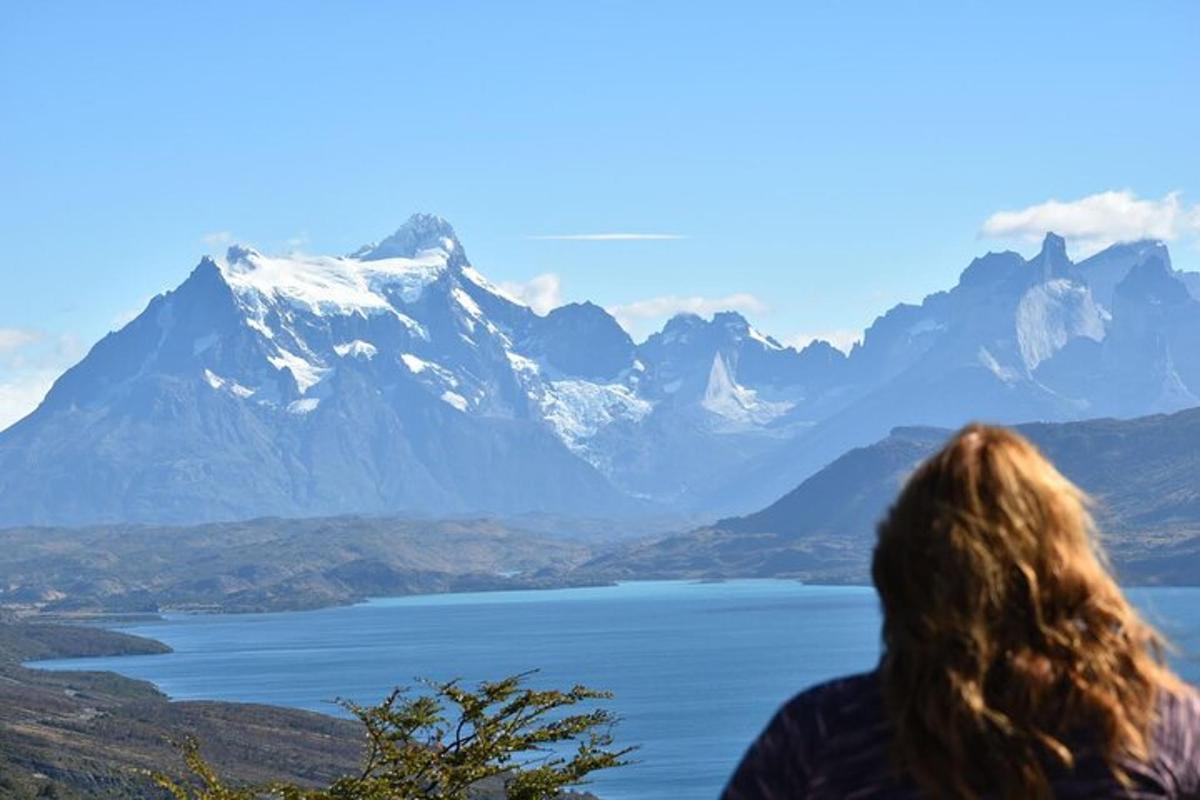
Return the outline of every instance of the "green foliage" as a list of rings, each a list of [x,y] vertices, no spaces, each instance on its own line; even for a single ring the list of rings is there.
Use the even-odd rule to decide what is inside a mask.
[[[202,757],[194,739],[182,743],[181,750],[189,778],[181,782],[158,772],[151,777],[176,800],[420,800],[468,800],[470,790],[489,778],[502,782],[507,800],[546,800],[559,797],[565,788],[581,785],[593,771],[624,765],[633,748],[614,749],[611,729],[616,721],[609,711],[598,708],[567,713],[574,706],[610,698],[611,694],[576,685],[567,691],[530,689],[525,685],[526,673],[467,689],[457,681],[427,685],[431,692],[415,696],[405,689],[397,689],[376,706],[363,706],[344,700],[341,705],[362,723],[368,740],[362,772],[341,778],[325,789],[309,789],[283,784],[236,788],[226,783]]]
[[[268,789],[240,788],[233,788],[224,784],[215,771],[200,755],[199,746],[195,739],[189,738],[179,744],[185,765],[191,779],[185,782],[178,782],[164,774],[154,772],[151,776],[155,784],[169,793],[174,800],[254,800],[270,793]]]

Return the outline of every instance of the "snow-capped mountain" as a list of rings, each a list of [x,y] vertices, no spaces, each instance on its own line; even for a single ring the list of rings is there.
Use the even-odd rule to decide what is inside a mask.
[[[1200,309],[1187,287],[1194,277],[1172,270],[1165,247],[1151,241],[1117,246],[1076,265],[1068,259],[1061,238],[1050,236],[1037,257],[990,253],[969,265],[955,288],[880,316],[848,357],[821,341],[797,351],[760,332],[737,313],[679,316],[638,345],[603,308],[589,303],[565,305],[543,316],[502,292],[474,269],[450,225],[436,216],[416,215],[390,237],[343,257],[271,256],[236,245],[220,259],[205,257],[177,289],[155,298],[139,317],[104,339],[58,381],[37,411],[0,434],[0,524],[202,520],[351,513],[558,513],[615,516],[681,511],[717,514],[754,508],[781,495],[848,447],[875,440],[899,423],[953,425],[977,416],[1011,421],[1139,414],[1197,404],[1200,380]]]
[[[627,443],[673,390],[608,313],[593,304],[571,304],[541,316],[497,289],[472,267],[452,228],[441,218],[417,214],[392,236],[345,257],[270,256],[236,245],[220,260],[206,256],[177,289],[155,298],[138,318],[98,343],[81,363],[65,373],[35,412],[0,435],[0,522],[189,521],[273,514],[291,516],[352,512],[513,513],[540,511],[622,515],[651,508],[635,481],[624,478]],[[709,428],[736,422],[763,403],[725,374]],[[754,345],[775,350],[779,346],[755,333]],[[751,336],[744,320],[733,338]],[[718,398],[720,391],[735,398],[733,407]]]
[[[920,305],[898,305],[876,320],[847,359],[841,406],[803,435],[743,467],[732,480],[700,488],[715,506],[737,509],[751,497],[768,504],[846,450],[878,440],[900,425],[957,426],[974,419],[1002,422],[1074,420],[1106,416],[1131,417],[1200,405],[1200,304],[1189,290],[1197,274],[1173,271],[1165,244],[1148,241],[1117,245],[1076,264],[1068,258],[1063,239],[1049,233],[1040,252],[1028,261],[1014,252],[990,253],[970,263],[953,289],[928,296]]]

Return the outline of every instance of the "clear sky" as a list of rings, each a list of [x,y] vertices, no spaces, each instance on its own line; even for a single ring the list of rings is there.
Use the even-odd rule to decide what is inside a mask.
[[[0,11],[0,424],[36,399],[56,372],[159,292],[178,284],[202,255],[236,239],[269,251],[346,252],[389,233],[415,210],[438,212],[454,223],[474,264],[496,282],[526,283],[537,302],[590,299],[615,309],[639,337],[674,309],[738,306],[763,330],[790,342],[825,333],[845,343],[888,306],[949,286],[974,254],[1009,246],[1028,252],[1044,227],[1064,228],[1078,253],[1111,239],[1148,234],[1171,237],[1177,266],[1200,267],[1200,101],[1200,3],[820,2],[807,3],[603,2],[291,2],[9,2]],[[560,239],[536,237],[616,233],[661,234],[679,238]]]

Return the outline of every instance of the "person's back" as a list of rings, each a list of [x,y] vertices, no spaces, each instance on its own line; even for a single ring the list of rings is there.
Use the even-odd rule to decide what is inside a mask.
[[[722,800],[799,800],[803,798],[1159,798],[1200,799],[1200,699],[1162,663],[1160,638],[1137,615],[1107,572],[1096,544],[1084,496],[1020,437],[1004,429],[970,425],[915,472],[881,526],[872,571],[884,610],[884,654],[877,671],[832,681],[803,692],[782,708],[749,750],[725,789]]]
[[[724,792],[723,800],[828,800],[881,798],[915,800],[927,796],[910,777],[902,776],[893,767],[891,752],[894,730],[885,713],[877,671],[834,680],[801,693],[780,709],[739,765]],[[1162,694],[1160,722],[1156,725],[1150,759],[1144,762],[1129,762],[1124,766],[1133,786],[1127,791],[1115,777],[1101,753],[1075,742],[1075,768],[1050,770],[1050,789],[1059,800],[1100,800],[1106,798],[1200,798],[1200,702],[1194,693]]]

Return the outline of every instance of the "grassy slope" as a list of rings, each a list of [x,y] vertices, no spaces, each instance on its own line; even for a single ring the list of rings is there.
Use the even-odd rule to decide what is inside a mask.
[[[66,800],[116,800],[160,797],[142,771],[182,772],[182,765],[172,742],[190,734],[201,742],[204,755],[228,778],[252,783],[281,780],[303,785],[323,785],[358,768],[364,739],[359,723],[319,714],[264,705],[218,702],[171,702],[150,684],[105,672],[49,672],[20,666],[25,661],[36,659],[159,653],[170,650],[160,642],[95,628],[18,622],[0,622],[0,796],[8,800],[59,798]],[[483,781],[473,793],[474,800],[499,800],[505,796],[500,779]],[[597,800],[588,793],[569,793],[564,800]]]
[[[151,685],[109,673],[41,671],[20,666],[27,659],[165,652],[167,648],[158,642],[93,628],[23,623],[1,623],[0,628],[0,797],[122,798],[156,796],[140,769],[176,770],[180,764],[171,742],[191,733],[203,741],[205,753],[231,775],[249,781],[279,778],[305,783],[323,782],[356,767],[362,739],[357,724],[306,712],[246,704],[189,702],[172,703]]]
[[[267,519],[190,527],[108,526],[81,529],[23,528],[0,530],[0,605],[47,611],[154,611],[160,608],[241,611],[290,610],[348,603],[370,596],[472,589],[559,585],[566,570],[586,559],[591,551],[585,545],[518,531],[487,520],[430,522],[393,519],[344,517],[308,520]]]

